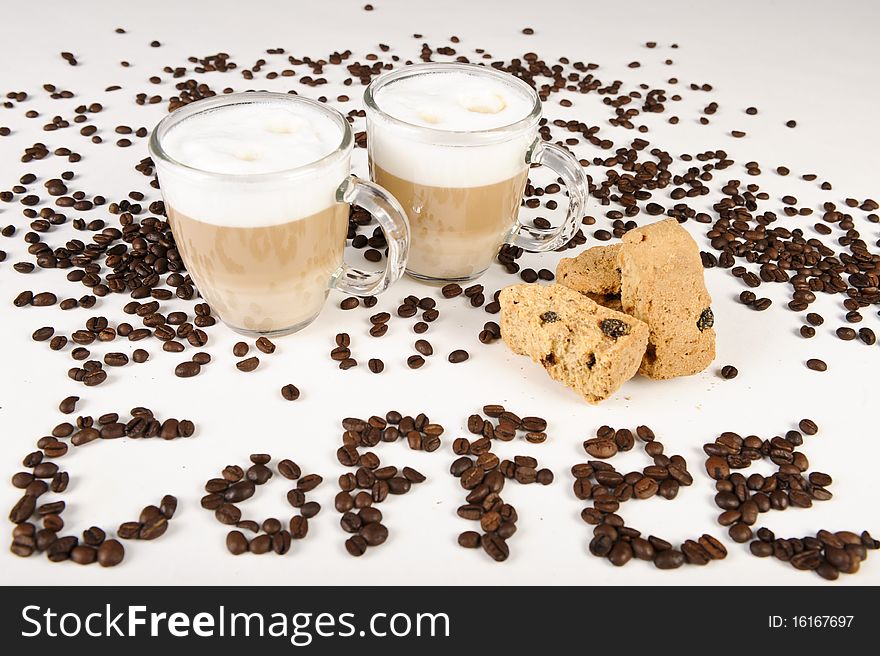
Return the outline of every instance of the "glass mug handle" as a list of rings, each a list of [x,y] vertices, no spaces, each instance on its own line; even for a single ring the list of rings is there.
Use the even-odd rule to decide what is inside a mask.
[[[587,177],[581,165],[570,152],[554,144],[538,139],[532,147],[526,157],[528,163],[546,165],[562,179],[566,187],[569,198],[568,212],[562,225],[556,228],[540,228],[524,224],[518,221],[513,233],[512,243],[516,246],[532,252],[544,252],[554,250],[563,246],[574,236],[577,231],[586,201],[589,189]]]
[[[336,201],[361,206],[376,219],[384,233],[388,250],[386,268],[380,271],[366,272],[343,263],[331,279],[330,286],[344,293],[357,296],[367,296],[380,294],[399,279],[405,271],[410,241],[410,229],[406,214],[399,202],[383,188],[350,174],[336,190]]]

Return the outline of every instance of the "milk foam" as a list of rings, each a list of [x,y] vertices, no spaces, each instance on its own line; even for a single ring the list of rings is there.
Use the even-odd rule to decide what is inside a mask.
[[[501,127],[515,123],[528,115],[533,107],[533,99],[520,89],[493,77],[456,71],[416,75],[393,82],[379,89],[375,97],[376,104],[388,115],[411,124],[443,130],[458,131],[484,130]]]
[[[397,80],[379,88],[375,95],[375,104],[387,115],[411,125],[432,129],[425,131],[396,125],[374,112],[370,113],[369,145],[371,158],[382,168],[398,177],[421,184],[443,187],[471,187],[497,183],[520,174],[527,166],[525,156],[537,133],[534,125],[509,136],[488,138],[475,134],[472,139],[460,133],[489,130],[514,124],[529,115],[534,105],[534,96],[515,85],[485,74],[456,71],[443,72],[431,71]]]
[[[166,200],[176,211],[203,222],[232,227],[244,227],[272,225],[310,216],[335,203],[335,191],[349,173],[349,157],[343,157],[333,165],[305,175],[281,173],[318,161],[338,148],[342,140],[342,129],[331,117],[304,103],[267,101],[224,106],[198,113],[171,127],[162,139],[162,146],[170,158],[200,171],[238,176],[234,178],[218,178],[175,167],[161,160],[156,161],[161,188]],[[259,174],[280,173],[268,179],[262,179]]]

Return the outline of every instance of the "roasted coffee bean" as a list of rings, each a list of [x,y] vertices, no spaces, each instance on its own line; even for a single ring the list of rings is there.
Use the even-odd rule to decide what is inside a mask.
[[[233,530],[228,533],[226,539],[226,546],[229,552],[235,555],[239,555],[248,551],[249,547],[249,543],[244,534],[237,530]]]
[[[73,413],[76,409],[76,405],[79,400],[79,396],[70,396],[63,399],[59,405],[59,409],[62,413],[67,414]]]
[[[363,555],[367,548],[367,544],[364,538],[359,535],[354,535],[346,540],[345,545],[347,552],[351,555],[357,557]]]
[[[297,489],[298,489],[304,492],[308,492],[316,488],[323,480],[322,476],[315,474],[309,474],[300,478],[297,482]]]
[[[255,344],[258,350],[266,354],[270,354],[274,353],[276,349],[276,345],[270,340],[263,335],[256,340]]]
[[[591,456],[596,458],[605,459],[610,458],[617,454],[618,448],[616,444],[613,440],[607,439],[595,438],[586,440],[583,445],[586,452]]]
[[[176,365],[174,372],[177,377],[186,378],[197,376],[200,373],[201,367],[197,362],[191,361],[186,361]]]
[[[159,509],[161,513],[165,518],[170,520],[175,514],[178,504],[177,498],[172,495],[165,495],[160,502]]]
[[[283,459],[278,464],[278,471],[283,477],[289,480],[295,480],[301,477],[301,469],[296,463],[288,459]]]
[[[823,372],[827,370],[827,364],[823,360],[815,358],[811,358],[806,361],[806,366],[810,369],[816,371]]]
[[[448,357],[448,361],[451,363],[460,363],[465,361],[469,359],[469,355],[468,352],[462,349],[458,349],[451,352]]]
[[[143,522],[139,530],[138,537],[143,540],[152,540],[162,536],[166,532],[168,525],[167,519],[161,515],[153,517],[148,521]]]
[[[300,508],[300,513],[304,518],[309,519],[317,515],[320,511],[320,503],[313,501],[306,501]]]
[[[241,511],[234,505],[230,503],[223,503],[220,507],[215,510],[215,518],[221,523],[229,525],[234,525],[241,520]]]
[[[407,358],[407,366],[411,369],[417,369],[424,365],[425,361],[423,357],[419,355],[412,355]]]
[[[226,501],[232,503],[238,503],[252,497],[255,492],[255,484],[250,480],[241,480],[231,485],[223,492],[223,496]]]
[[[284,399],[288,401],[292,401],[297,400],[300,396],[300,392],[298,388],[292,384],[286,384],[281,389],[281,394]]]
[[[386,541],[388,536],[388,530],[383,524],[376,522],[363,525],[359,530],[359,534],[368,546],[376,546],[380,545]]]
[[[236,368],[243,372],[251,372],[255,370],[260,364],[260,360],[256,356],[252,356],[252,357],[242,360],[236,363]]]
[[[728,530],[730,536],[735,542],[742,543],[746,542],[752,538],[752,530],[745,523],[737,522],[730,526],[729,531]]]
[[[633,551],[629,543],[622,541],[619,542],[615,543],[608,555],[608,559],[614,566],[623,566],[633,558]]]
[[[261,485],[267,482],[272,477],[273,473],[268,467],[261,463],[255,464],[248,468],[245,475],[247,479],[257,485]]]
[[[141,523],[132,521],[130,522],[125,522],[117,528],[117,535],[122,539],[135,539],[137,538],[141,528]]]
[[[410,481],[412,483],[420,483],[425,481],[426,477],[415,469],[408,467],[403,467],[402,473],[406,480]]]
[[[415,342],[415,348],[421,355],[425,356],[429,356],[433,354],[433,348],[430,343],[426,340],[420,339]]]
[[[801,432],[807,435],[815,435],[818,431],[818,427],[816,423],[809,419],[802,419],[798,425]]]
[[[496,534],[490,533],[484,533],[480,539],[480,543],[484,551],[497,562],[501,562],[507,559],[509,555],[509,548],[505,540]]]
[[[259,555],[267,553],[272,549],[272,537],[266,534],[260,534],[251,540],[249,546],[250,552]]]
[[[108,539],[103,542],[98,549],[97,554],[97,561],[103,567],[110,567],[120,564],[124,558],[124,547],[120,542],[114,539]]]
[[[654,563],[657,568],[663,570],[676,569],[685,563],[685,555],[680,551],[669,548],[663,550],[657,551],[654,557]]]

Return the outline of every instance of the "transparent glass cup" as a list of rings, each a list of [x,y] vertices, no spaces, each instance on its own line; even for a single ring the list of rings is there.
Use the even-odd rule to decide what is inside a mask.
[[[535,90],[522,80],[489,67],[455,63],[428,63],[408,66],[379,76],[364,92],[371,178],[395,195],[407,212],[411,230],[411,248],[406,272],[414,278],[430,282],[471,281],[486,271],[504,242],[535,252],[551,251],[567,243],[577,231],[588,192],[588,180],[581,166],[569,151],[542,140],[537,133],[543,107]],[[472,130],[447,130],[411,123],[386,113],[377,100],[382,89],[416,76],[442,75],[450,72],[482,77],[494,83],[501,82],[525,99],[532,110],[512,124],[490,129]],[[569,198],[567,213],[560,226],[546,229],[520,223],[518,216],[530,165],[546,165],[564,182]]]
[[[409,227],[405,212],[393,196],[377,185],[357,178],[349,171],[354,138],[346,117],[322,103],[285,93],[248,92],[205,99],[182,107],[160,121],[150,136],[149,149],[155,164],[167,214],[181,258],[203,297],[228,326],[241,334],[276,336],[298,331],[316,319],[331,288],[355,296],[378,295],[399,279],[405,270],[409,244]],[[305,103],[332,120],[339,128],[339,144],[333,152],[310,164],[276,172],[248,174],[222,174],[194,168],[169,157],[162,142],[175,126],[204,112],[221,111],[224,107],[256,103],[273,104]],[[343,256],[351,204],[361,206],[375,218],[386,235],[387,259],[384,270],[366,271],[346,265]]]

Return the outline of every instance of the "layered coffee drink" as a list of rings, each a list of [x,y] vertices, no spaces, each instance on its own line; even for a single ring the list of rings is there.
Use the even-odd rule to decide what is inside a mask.
[[[474,279],[488,268],[501,245],[510,238],[517,226],[517,217],[528,175],[528,153],[537,136],[536,98],[534,92],[517,79],[474,67],[437,67],[418,74],[405,75],[377,87],[371,98],[368,91],[368,139],[371,174],[375,181],[390,191],[406,209],[411,226],[411,244],[407,272],[417,278],[437,281]]]
[[[159,163],[159,177],[172,230],[184,263],[204,298],[227,324],[241,332],[267,334],[293,331],[316,318],[325,300],[333,277],[342,264],[349,207],[336,199],[336,190],[349,173],[347,157],[325,166],[320,162],[340,147],[344,129],[329,116],[308,104],[288,102],[255,102],[228,105],[197,113],[172,126],[162,139],[163,152],[176,166]]]

